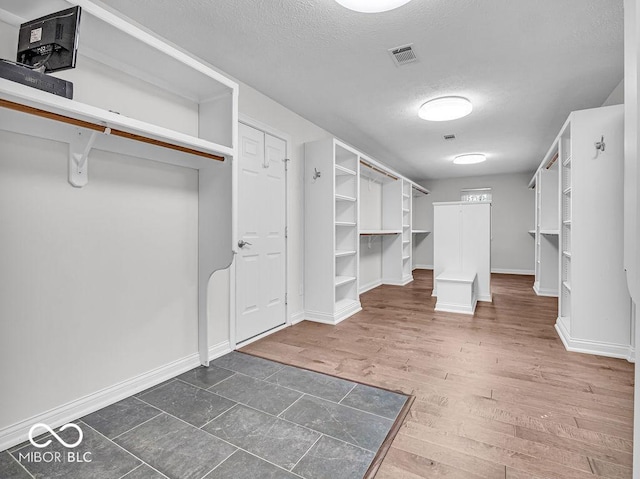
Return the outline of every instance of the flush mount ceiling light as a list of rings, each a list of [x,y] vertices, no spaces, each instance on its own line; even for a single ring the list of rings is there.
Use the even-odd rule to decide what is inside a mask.
[[[464,165],[480,163],[486,161],[486,156],[483,154],[466,154],[464,155],[460,155],[455,157],[453,161],[454,164],[462,164]]]
[[[411,0],[335,0],[341,5],[348,9],[365,13],[376,13],[388,11],[402,6]]]
[[[473,107],[470,101],[466,98],[454,96],[448,96],[434,99],[423,104],[419,109],[418,116],[424,120],[433,121],[447,121],[461,118],[466,116],[471,113]]]

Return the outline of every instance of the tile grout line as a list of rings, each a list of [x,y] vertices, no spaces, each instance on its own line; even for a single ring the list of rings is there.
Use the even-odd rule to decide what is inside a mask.
[[[302,478],[303,477],[278,465],[270,461],[265,458],[260,456],[234,444],[222,438],[200,428],[197,428],[191,424],[177,417],[170,413],[163,411],[166,415],[171,417],[187,425],[200,430],[204,432],[210,436],[217,439],[235,448],[260,459],[278,468],[291,473],[297,476]],[[290,421],[285,421],[298,426],[320,434],[320,437],[316,440],[316,444],[323,436],[325,436],[345,444],[350,445],[357,448],[370,453],[375,453],[379,448],[374,451],[372,451],[357,445],[349,442],[323,433],[307,427]],[[277,417],[265,412],[268,415],[274,417],[278,419],[283,419]],[[257,411],[263,412],[249,406],[246,406]],[[236,403],[243,405],[242,403]],[[151,467],[149,464],[145,463]],[[302,456],[306,455],[306,453]]]
[[[275,417],[280,419],[287,420],[281,417],[281,416],[295,404],[302,399],[305,395],[305,393],[302,393],[301,396],[300,396],[282,411],[277,415]]]
[[[223,415],[229,412],[235,408],[240,404],[236,402],[234,405],[224,411],[205,423],[205,424],[199,427],[198,428],[198,429],[202,429],[208,425],[212,422],[219,418]]]
[[[205,478],[215,470],[223,464],[233,456],[240,449],[236,449],[212,469],[204,474],[200,479],[204,479]]]
[[[236,374],[254,379],[270,385],[279,387],[294,392],[311,397],[337,405],[339,405],[347,408],[387,420],[394,421],[395,418],[392,419],[384,416],[351,406],[337,402],[299,390],[262,380],[246,374],[244,373],[236,372]],[[217,392],[210,391],[209,389],[204,389],[209,392],[244,405],[246,404],[223,395]],[[403,393],[393,393],[405,397],[405,404],[409,397],[409,396]],[[229,377],[218,383],[216,385],[233,378]],[[375,389],[382,389],[375,386],[369,386]],[[352,390],[359,384],[355,383]],[[348,382],[353,382],[351,381],[344,380]],[[322,372],[317,374],[323,374]],[[352,391],[349,391],[348,395]]]
[[[142,467],[143,467],[144,464],[140,463],[142,464],[139,465],[135,468],[128,472],[127,472],[122,476],[118,479],[125,479],[127,475],[131,474],[132,473]]]
[[[291,471],[292,473],[294,468],[295,470],[295,468],[309,452],[324,436],[325,435],[321,433],[320,436],[309,448],[300,458],[296,463],[291,469]]]
[[[11,459],[19,465],[19,467],[23,469],[28,475],[30,477],[34,479],[35,479],[35,475],[34,477],[27,468],[19,461],[14,457],[12,453],[9,453],[7,450],[7,454],[11,457]]]
[[[85,425],[92,430],[97,434],[101,436],[109,442],[113,444],[118,448],[122,450],[143,464],[146,465],[163,476],[168,477],[149,464],[141,458],[137,456],[127,449],[107,437],[99,431],[95,429],[87,423],[80,421],[84,425]],[[127,473],[128,474],[133,471],[133,469]]]
[[[356,382],[353,387],[344,395],[341,400],[337,403],[342,405],[342,401],[356,388],[358,384]]]
[[[161,415],[163,411],[157,408],[156,409],[160,412],[151,418],[133,427],[122,433],[117,435],[110,439],[111,440],[115,442],[115,438],[116,439],[130,432],[152,420],[156,418]]]

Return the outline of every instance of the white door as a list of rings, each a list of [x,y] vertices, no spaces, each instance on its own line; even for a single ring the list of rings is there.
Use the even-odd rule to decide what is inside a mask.
[[[285,297],[286,289],[286,241],[285,237],[286,213],[286,142],[247,125],[239,124],[238,204],[238,254],[236,260],[236,343],[242,342],[285,323],[286,319]]]

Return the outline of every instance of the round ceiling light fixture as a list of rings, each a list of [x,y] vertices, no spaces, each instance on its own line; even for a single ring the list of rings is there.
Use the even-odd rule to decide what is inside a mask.
[[[368,13],[376,13],[388,11],[403,6],[411,0],[336,0],[339,4],[348,9],[359,12]]]
[[[472,154],[467,154],[456,156],[453,161],[454,164],[460,164],[464,165],[480,163],[486,161],[486,155],[477,153]]]
[[[472,103],[467,98],[455,96],[449,96],[447,97],[442,97],[431,100],[423,104],[419,109],[418,116],[423,119],[429,121],[446,121],[458,119],[469,115],[473,109]]]

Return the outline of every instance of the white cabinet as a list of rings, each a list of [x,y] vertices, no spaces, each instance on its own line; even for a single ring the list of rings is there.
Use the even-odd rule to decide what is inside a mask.
[[[360,153],[335,138],[305,144],[305,318],[323,323],[336,324],[361,310],[358,289],[359,247],[359,213],[358,209],[359,187],[359,171]]]
[[[560,286],[559,313],[556,328],[568,350],[616,357],[629,358],[630,353],[631,303],[623,263],[623,105],[572,112],[559,135],[560,187],[560,217],[561,221],[559,282]],[[595,145],[602,137],[606,146],[604,151],[596,150]]]
[[[446,272],[459,272],[476,274],[477,287],[475,291],[477,300],[491,302],[491,203],[449,202],[451,203],[434,203],[434,279]],[[438,296],[437,284],[434,284],[433,296]]]

